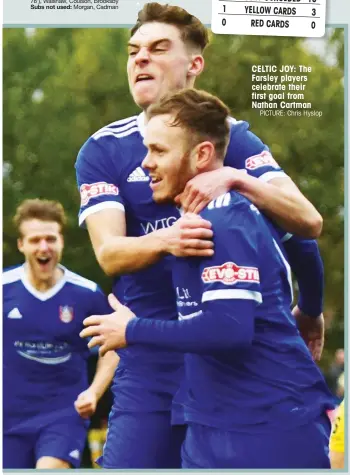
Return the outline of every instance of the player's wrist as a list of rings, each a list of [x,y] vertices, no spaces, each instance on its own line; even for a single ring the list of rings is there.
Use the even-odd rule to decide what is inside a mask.
[[[300,316],[305,318],[308,317],[311,319],[315,319],[319,317],[322,313],[322,302],[321,302],[317,300],[313,302],[304,301],[304,300],[301,295],[299,295],[298,304],[297,306],[299,310],[300,314]]]
[[[223,167],[228,170],[226,172],[226,183],[229,189],[242,193],[249,193],[256,185],[256,178],[252,177],[244,170],[239,170],[229,167]]]
[[[171,253],[171,243],[168,234],[168,228],[164,228],[156,231],[148,235],[152,240],[152,244],[155,251],[158,255],[162,257],[166,255]]]
[[[91,394],[94,399],[95,397],[96,403],[101,397],[103,392],[102,391],[102,390],[97,382],[92,382],[88,389],[89,393]]]
[[[130,320],[127,324],[125,330],[125,339],[126,345],[137,343],[137,335],[135,334],[135,330],[137,325],[140,318],[139,318],[135,316],[135,317]]]

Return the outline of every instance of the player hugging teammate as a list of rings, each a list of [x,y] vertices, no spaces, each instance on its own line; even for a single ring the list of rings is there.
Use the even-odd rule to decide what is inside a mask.
[[[24,265],[4,273],[5,388],[6,421],[4,459],[8,468],[64,468],[78,466],[86,430],[85,417],[91,415],[117,364],[115,348],[121,358],[113,382],[114,400],[104,452],[98,463],[104,468],[328,468],[329,422],[324,412],[329,406],[329,395],[322,376],[312,359],[320,359],[324,340],[324,325],[322,312],[323,268],[316,241],[322,227],[322,218],[273,158],[268,147],[249,130],[249,123],[231,117],[227,108],[218,98],[193,88],[204,67],[203,54],[210,38],[202,22],[179,7],[148,2],[139,13],[128,43],[127,75],[132,98],[142,113],[113,122],[94,133],[83,145],[76,160],[77,181],[81,196],[79,224],[87,227],[100,268],[122,282],[124,307],[111,295],[108,304],[95,283],[79,277],[59,264],[63,247],[61,211],[50,203],[50,212],[36,202],[19,209],[16,220],[19,232],[18,247],[25,257]],[[83,370],[87,352],[85,337],[92,337],[87,346],[100,346],[102,368],[88,389]],[[299,304],[291,311],[291,269],[299,282]]]
[[[196,446],[185,426],[190,422],[186,411],[189,380],[186,376],[188,351],[199,352],[199,348],[188,344],[201,341],[193,333],[181,340],[182,323],[197,328],[202,320],[198,288],[193,293],[184,285],[173,283],[174,257],[196,258],[192,262],[216,258],[215,224],[207,213],[197,214],[213,199],[222,197],[212,205],[228,213],[233,205],[245,208],[256,232],[263,226],[277,273],[283,279],[271,284],[282,287],[285,305],[280,317],[285,323],[285,330],[310,368],[310,379],[324,384],[296,330],[295,320],[315,359],[321,356],[323,341],[322,293],[323,289],[323,270],[316,242],[292,237],[293,232],[309,238],[318,237],[322,226],[321,217],[274,160],[267,146],[249,130],[248,123],[224,116],[227,129],[210,120],[204,142],[212,140],[211,127],[218,133],[223,133],[219,159],[224,165],[195,174],[196,165],[189,160],[203,137],[203,131],[196,131],[195,122],[202,123],[204,105],[197,103],[197,114],[188,128],[191,133],[187,144],[181,136],[172,137],[171,147],[178,160],[169,153],[168,128],[156,127],[150,143],[148,139],[149,127],[158,121],[153,108],[166,94],[193,87],[204,67],[203,52],[208,42],[208,32],[198,19],[179,7],[149,3],[140,11],[129,41],[127,71],[130,90],[135,103],[144,111],[140,114],[113,122],[93,134],[81,148],[76,162],[77,182],[82,194],[79,222],[87,227],[98,262],[108,275],[121,276],[124,290],[123,300],[137,323],[130,323],[130,333],[120,330],[118,343],[111,336],[118,321],[114,316],[88,319],[86,325],[93,324],[81,334],[94,336],[89,345],[100,344],[102,353],[109,348],[120,348],[120,363],[114,379],[114,405],[110,415],[108,437],[100,463],[103,468],[177,468],[181,466],[210,467],[232,467],[256,464],[266,467],[290,464],[327,467],[328,457],[290,460],[285,453],[270,462],[257,457],[235,460],[229,450],[227,461],[202,458],[206,445],[200,454],[185,455],[187,448]],[[208,265],[210,276],[225,269],[234,275],[248,267],[259,269],[259,264],[251,256],[245,263],[229,259]],[[287,308],[287,301],[290,297],[288,259],[298,279],[300,291],[299,304],[291,314]],[[286,231],[273,241],[259,213],[250,208],[253,204]],[[185,308],[192,308],[193,318],[178,322],[177,294],[190,298],[179,312],[183,316]],[[234,295],[260,297],[258,289],[241,288],[239,282],[230,283]],[[250,325],[257,317],[253,306],[260,302],[242,297],[237,304],[250,307]],[[225,339],[216,341],[215,351],[227,352],[225,345],[232,336],[231,327]],[[167,195],[168,188],[172,189],[174,176],[182,182],[176,197]],[[275,409],[287,414],[292,411],[299,416],[304,411],[297,405]],[[246,422],[254,426],[253,414],[258,428],[264,423],[256,410]],[[324,419],[325,438],[315,442],[321,455],[327,436],[327,423]],[[196,212],[195,216],[181,218],[174,201],[185,211]],[[103,182],[105,188],[102,192],[85,194],[87,190]],[[212,413],[213,401],[205,401],[207,418],[216,416]],[[199,371],[193,381],[206,372],[206,367],[195,357]],[[206,296],[222,295],[226,287],[207,291]],[[151,332],[164,328],[166,341]],[[230,412],[228,431],[237,428]],[[279,419],[272,410],[266,424]],[[201,352],[213,351],[213,347],[204,343]],[[210,387],[212,382],[201,380],[201,389]],[[172,226],[159,228],[158,223],[175,222]],[[323,417],[322,403],[316,405],[319,416]],[[327,399],[326,390],[320,389],[320,395]],[[315,282],[311,299],[310,290],[310,282]],[[280,314],[275,306],[275,319]],[[229,189],[240,193],[231,195]],[[221,411],[225,408],[220,398]],[[249,207],[243,196],[250,200]],[[118,305],[112,297],[110,303]]]

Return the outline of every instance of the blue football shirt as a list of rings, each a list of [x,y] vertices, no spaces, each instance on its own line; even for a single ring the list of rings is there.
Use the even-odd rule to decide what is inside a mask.
[[[304,424],[332,406],[331,397],[322,375],[300,335],[291,311],[292,293],[291,271],[283,250],[278,232],[248,200],[238,193],[230,192],[212,201],[200,215],[212,223],[214,235],[215,255],[208,259],[196,258],[176,259],[173,269],[180,322],[151,322],[135,319],[128,324],[127,341],[132,345],[140,342],[174,350],[186,352],[185,361],[187,390],[184,402],[186,421],[207,425],[225,430],[262,431]],[[181,402],[182,393],[176,402]]]
[[[76,163],[76,176],[81,198],[81,205],[79,215],[79,222],[83,227],[87,216],[104,209],[118,209],[125,212],[127,235],[136,237],[148,234],[153,231],[171,226],[180,216],[177,208],[169,204],[158,205],[153,201],[148,172],[142,169],[141,164],[148,151],[143,143],[145,118],[143,112],[139,115],[116,121],[99,130],[88,139],[79,152]],[[136,380],[127,372],[115,382],[115,391],[118,395],[115,402],[120,410],[141,410],[170,410],[172,397],[177,391],[183,376],[183,355],[178,352],[152,348],[146,345],[135,345],[119,352],[121,358],[120,368],[125,364],[139,373]],[[176,296],[172,282],[172,256],[167,256],[149,267],[137,272],[121,276],[118,286],[123,288],[123,302],[137,315],[143,318],[155,320],[177,320]],[[240,169],[246,169],[248,173],[263,180],[285,175],[271,155],[267,147],[260,139],[250,132],[248,122],[231,120],[230,143],[224,164]],[[143,387],[150,389],[147,399],[142,391]]]
[[[33,418],[48,421],[59,411],[69,407],[74,410],[73,404],[79,393],[88,388],[86,360],[90,356],[86,340],[80,338],[79,333],[83,328],[83,320],[90,315],[111,313],[111,309],[104,294],[95,283],[63,267],[63,277],[50,289],[45,292],[40,292],[33,287],[26,276],[23,265],[3,271],[3,395],[4,427],[5,431],[33,424]]]

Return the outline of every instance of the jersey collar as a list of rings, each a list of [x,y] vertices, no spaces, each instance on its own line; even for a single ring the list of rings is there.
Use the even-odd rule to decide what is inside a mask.
[[[141,136],[144,138],[145,134],[145,113],[143,112],[137,116],[137,125]]]
[[[59,264],[59,268],[63,271],[63,275],[61,279],[51,288],[44,292],[38,291],[30,282],[26,274],[25,269],[25,265],[23,264],[20,272],[21,274],[21,280],[24,286],[28,292],[38,299],[42,301],[46,301],[54,296],[62,289],[65,284],[67,280],[67,269],[63,266]]]

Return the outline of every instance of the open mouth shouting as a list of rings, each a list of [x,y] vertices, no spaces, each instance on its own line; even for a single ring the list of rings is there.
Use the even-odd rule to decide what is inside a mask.
[[[40,269],[43,271],[45,271],[49,269],[50,263],[52,259],[51,257],[45,256],[39,256],[41,257],[37,257],[36,260],[39,265]]]
[[[139,73],[136,77],[135,83],[137,83],[144,82],[142,83],[148,82],[154,79],[154,77],[152,75],[144,73],[140,74]]]

